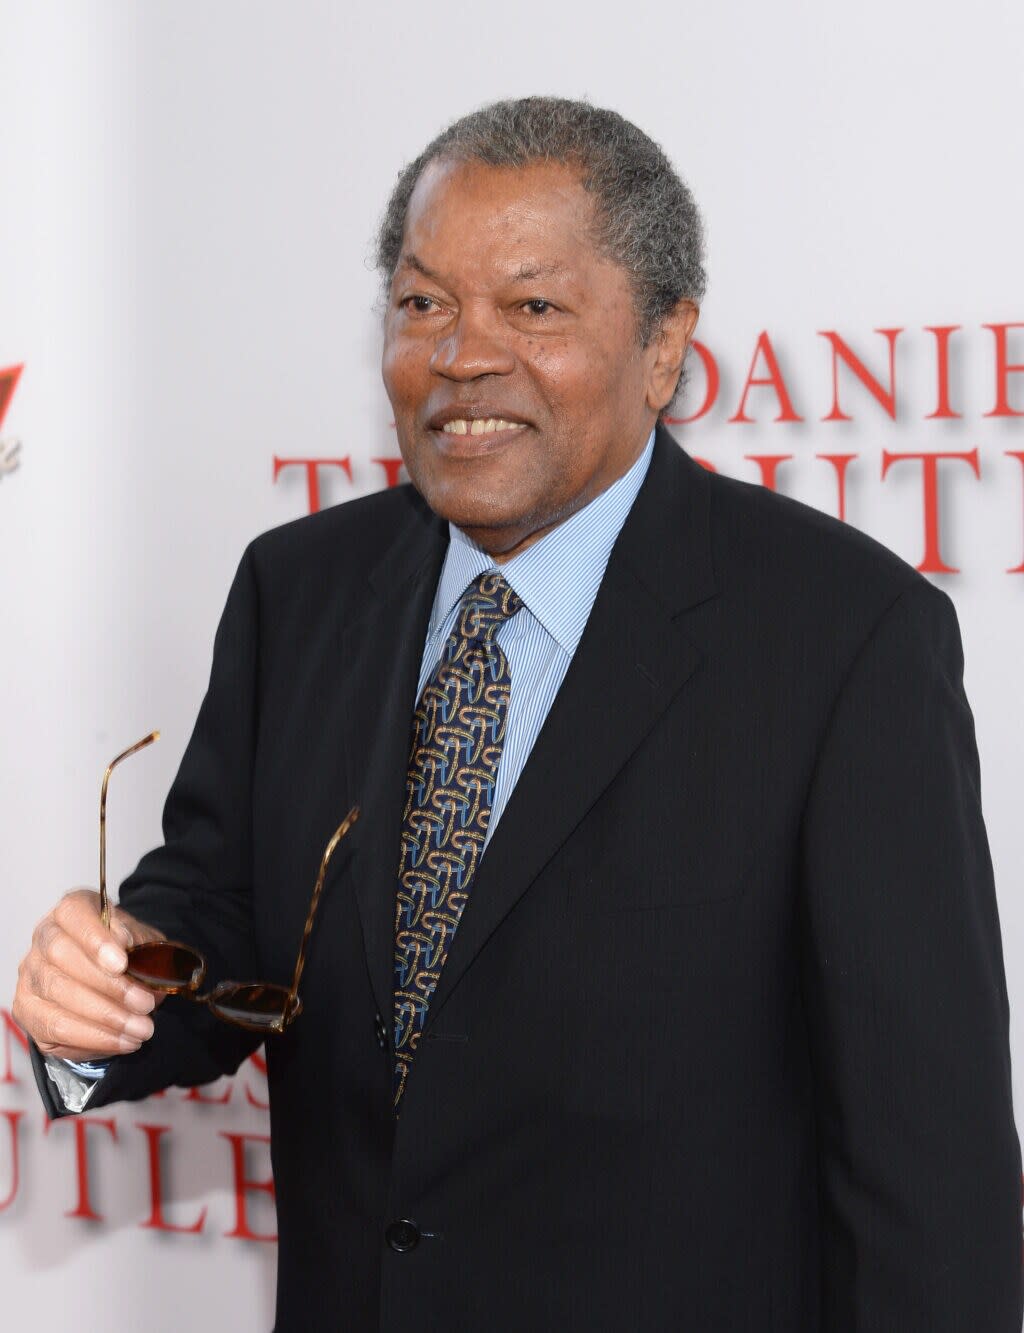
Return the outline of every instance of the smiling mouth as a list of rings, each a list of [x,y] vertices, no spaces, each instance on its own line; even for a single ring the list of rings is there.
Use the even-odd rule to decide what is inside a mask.
[[[458,418],[447,421],[441,428],[442,433],[450,435],[475,435],[496,434],[523,429],[524,423],[511,421],[501,418],[491,417],[487,418]]]

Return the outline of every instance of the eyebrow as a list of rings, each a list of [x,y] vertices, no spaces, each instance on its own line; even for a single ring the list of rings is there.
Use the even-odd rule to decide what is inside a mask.
[[[523,262],[515,273],[511,274],[510,281],[517,283],[534,281],[538,278],[559,274],[565,272],[565,266],[557,262],[546,264]],[[398,267],[406,266],[415,270],[435,282],[442,283],[442,279],[413,252],[407,251],[402,254]]]
[[[516,273],[512,275],[511,282],[529,282],[541,277],[553,276],[565,272],[565,266],[557,261],[547,264],[531,263],[523,263]]]
[[[404,252],[401,256],[398,267],[405,266],[412,268],[433,281],[440,281],[439,276],[432,270],[413,252]]]

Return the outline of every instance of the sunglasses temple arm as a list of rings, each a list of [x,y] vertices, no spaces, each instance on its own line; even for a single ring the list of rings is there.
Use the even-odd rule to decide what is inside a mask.
[[[285,1012],[285,1021],[294,1008],[305,963],[307,948],[322,891],[328,863],[336,847],[359,817],[359,806],[355,805],[348,813],[328,843],[323,854],[308,913]]]
[[[109,779],[114,768],[123,760],[160,738],[160,731],[152,732],[114,758],[106,768],[101,785],[99,831],[99,883],[101,923],[105,929],[109,929],[110,917],[110,908],[106,885],[106,801]]]
[[[114,764],[107,767],[102,780],[100,800],[99,833],[99,879],[100,911],[101,923],[104,929],[109,929],[110,913],[109,904],[106,887],[106,802],[108,783]]]

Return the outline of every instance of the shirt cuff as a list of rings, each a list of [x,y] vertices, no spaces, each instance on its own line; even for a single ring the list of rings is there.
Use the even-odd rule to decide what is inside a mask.
[[[44,1061],[48,1077],[55,1086],[64,1109],[75,1113],[83,1111],[107,1070],[110,1061],[80,1062],[66,1061],[50,1055],[44,1055]]]

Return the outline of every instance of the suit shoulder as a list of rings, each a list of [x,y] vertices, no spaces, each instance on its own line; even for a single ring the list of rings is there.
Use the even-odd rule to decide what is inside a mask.
[[[737,635],[744,651],[772,664],[777,674],[801,679],[804,690],[818,689],[825,716],[855,666],[874,645],[896,671],[941,670],[953,681],[963,664],[958,618],[950,597],[878,540],[811,506],[753,484],[708,473],[708,482],[722,639]]]
[[[911,588],[935,590],[925,577],[880,541],[853,526],[796,499],[775,493],[760,485],[708,473],[711,501],[720,537],[715,559],[725,578],[743,571],[744,577],[763,577],[777,588],[790,587],[802,598],[851,601],[863,604],[889,603]]]
[[[268,530],[254,539],[249,549],[258,569],[264,571],[270,568],[311,572],[324,571],[340,560],[350,569],[355,563],[364,573],[373,568],[398,534],[410,526],[431,522],[432,514],[412,485],[405,485],[372,493],[284,523]]]

